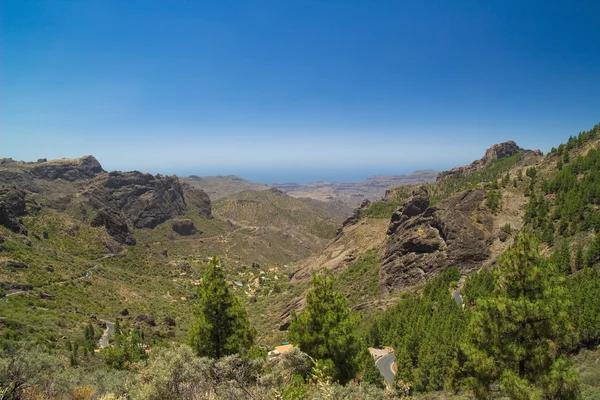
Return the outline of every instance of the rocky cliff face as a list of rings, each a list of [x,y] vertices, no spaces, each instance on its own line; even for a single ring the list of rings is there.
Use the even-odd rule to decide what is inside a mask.
[[[130,225],[135,228],[152,228],[169,219],[187,213],[183,190],[176,177],[153,176],[135,171],[133,172],[113,172],[98,177],[83,193],[89,204],[98,211],[98,215],[93,222],[97,225],[104,225],[111,236],[121,243],[133,244],[130,235]]]
[[[393,214],[387,234],[379,277],[379,286],[382,293],[410,288],[427,280],[445,268],[456,266],[465,273],[481,266],[491,255],[489,244],[493,237],[494,230],[490,214],[483,205],[486,192],[482,189],[469,190],[429,207],[429,195],[425,186],[414,191],[413,196]]]
[[[184,199],[187,204],[195,207],[197,212],[199,216],[208,218],[212,218],[212,206],[211,201],[207,193],[203,191],[203,190],[183,182],[182,186],[184,194]]]
[[[20,233],[27,235],[27,229],[22,224],[18,218],[26,214],[26,209],[25,192],[16,188],[6,187],[0,187],[0,225],[3,225],[12,230],[13,232]]]
[[[31,171],[34,176],[41,179],[51,180],[62,179],[68,181],[73,181],[81,179],[89,179],[93,178],[104,171],[97,159],[92,156],[85,156],[77,159],[66,159],[46,161],[35,163]]]
[[[47,160],[43,159],[36,162],[23,162],[10,159],[0,159],[0,223],[17,232],[27,233],[18,218],[26,213],[25,203],[39,194],[44,194],[45,206],[62,212],[77,205],[82,211],[82,219],[88,221],[93,226],[104,226],[109,234],[118,242],[132,245],[136,243],[131,234],[134,228],[153,228],[170,219],[192,211],[203,217],[211,218],[211,203],[206,193],[200,189],[181,184],[176,176],[151,175],[135,171],[131,172],[105,172],[99,162],[92,156],[86,156],[78,159]],[[94,211],[90,220],[88,211]],[[192,206],[188,211],[188,204]]]

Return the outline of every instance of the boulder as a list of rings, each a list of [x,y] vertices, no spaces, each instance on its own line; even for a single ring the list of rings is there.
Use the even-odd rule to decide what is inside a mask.
[[[143,322],[151,326],[156,326],[156,324],[154,316],[151,314],[141,314],[135,317],[135,319],[136,322]]]
[[[47,265],[45,268],[48,272],[53,273],[55,270],[54,266],[52,265]]]
[[[179,219],[173,221],[172,226],[172,230],[180,235],[185,236],[192,235],[198,231],[195,226],[193,221],[189,219]]]
[[[166,316],[165,319],[165,324],[170,327],[172,327],[176,325],[176,323],[175,319],[169,316]]]

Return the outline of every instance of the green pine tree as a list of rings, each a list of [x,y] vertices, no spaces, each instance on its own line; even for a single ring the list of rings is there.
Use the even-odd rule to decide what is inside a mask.
[[[119,331],[115,331],[114,342],[113,346],[103,349],[101,354],[104,361],[108,367],[119,370],[129,369],[133,365],[138,362],[147,359],[148,357],[145,351],[145,344],[142,338],[142,332],[138,329],[130,329],[127,325],[123,328],[119,325]]]
[[[253,344],[256,333],[255,329],[250,325],[246,311],[235,294],[230,291],[226,281],[223,267],[219,258],[213,257],[209,262],[203,276],[202,282],[198,289],[199,298],[200,302],[196,310],[197,322],[190,327],[188,334],[190,343],[198,355],[217,358],[236,353],[245,353]]]
[[[395,375],[395,382],[401,381],[412,386],[414,381],[413,370],[413,364],[412,359],[408,350],[405,345],[401,345],[395,351],[397,371]]]
[[[579,242],[576,247],[575,259],[574,264],[576,270],[581,270],[584,266],[584,261],[583,248],[582,246]]]
[[[571,255],[569,245],[567,240],[562,240],[555,250],[552,258],[557,268],[562,274],[567,275],[571,272]]]
[[[569,399],[578,397],[579,385],[577,377],[562,354],[562,346],[570,331],[568,308],[560,275],[553,263],[546,262],[539,254],[535,240],[529,236],[520,236],[513,247],[500,258],[496,273],[496,281],[493,296],[479,300],[473,312],[467,331],[467,338],[463,348],[468,360],[466,364],[472,376],[466,380],[479,398],[490,398],[490,386],[499,383],[500,392],[512,399],[553,398]]]
[[[361,353],[362,353],[361,360],[362,358],[363,379],[364,381],[379,387],[381,388],[385,388],[384,379],[379,370],[375,364],[375,360],[369,352],[366,345],[365,345]]]
[[[294,316],[293,321],[288,331],[290,339],[298,345],[301,350],[318,360],[331,360],[335,367],[334,378],[341,382],[346,382],[354,377],[358,369],[356,357],[358,353],[358,344],[354,330],[356,323],[355,319],[351,316],[346,297],[339,291],[333,288],[334,279],[332,275],[313,274],[311,281],[312,289],[306,296],[307,305],[299,317]]]

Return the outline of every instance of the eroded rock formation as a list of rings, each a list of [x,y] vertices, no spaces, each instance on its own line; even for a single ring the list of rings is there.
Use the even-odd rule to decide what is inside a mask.
[[[379,276],[380,291],[387,292],[406,289],[422,283],[435,275],[442,269],[455,266],[462,271],[469,271],[479,267],[492,255],[485,240],[491,235],[481,224],[477,223],[475,214],[486,210],[479,211],[485,199],[485,191],[481,189],[470,190],[445,200],[431,207],[429,205],[429,194],[424,186],[415,191],[409,200],[393,214],[388,231],[388,236],[384,247],[383,258]]]

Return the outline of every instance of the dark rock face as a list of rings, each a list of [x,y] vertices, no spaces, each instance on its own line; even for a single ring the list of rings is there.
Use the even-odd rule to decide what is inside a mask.
[[[21,190],[9,188],[4,188],[0,188],[0,224],[10,229],[14,232],[27,235],[27,229],[22,224],[18,218],[26,214],[26,209],[25,192]]]
[[[42,179],[51,180],[62,179],[68,181],[73,181],[83,179],[89,179],[93,178],[104,171],[97,159],[92,156],[85,156],[80,158],[71,160],[55,160],[48,162],[37,163],[32,169],[32,174],[38,178]]]
[[[90,223],[92,227],[104,226],[109,234],[117,241],[122,244],[135,245],[136,243],[135,239],[131,236],[131,232],[125,218],[121,213],[109,208],[104,208],[100,210]]]
[[[169,219],[183,214],[187,211],[182,188],[177,177],[145,174],[136,171],[132,172],[112,172],[102,177],[85,192],[91,205],[98,209],[104,208],[120,211],[135,228],[152,228]]]
[[[193,221],[189,219],[181,219],[179,220],[174,220],[172,224],[172,230],[180,235],[187,236],[192,235],[197,232],[196,228]]]
[[[420,188],[413,192],[413,196],[405,204],[402,211],[402,215],[410,218],[418,215],[424,213],[429,206],[430,201],[428,192],[425,186],[421,186]]]
[[[482,188],[467,191],[428,208],[429,196],[426,189],[423,187],[416,190],[404,206],[399,208],[392,217],[385,246],[385,251],[379,276],[380,292],[387,292],[406,289],[421,283],[436,275],[442,269],[457,266],[463,273],[478,268],[491,254],[485,240],[491,235],[477,224],[474,216],[479,210],[485,199],[485,192]]]
[[[343,222],[342,227],[339,228],[337,232],[337,236],[339,236],[343,234],[343,228],[357,223],[360,219],[361,210],[364,209],[368,208],[371,204],[371,203],[368,199],[364,199],[360,206],[356,208],[350,216]]]
[[[209,197],[207,193],[200,189],[189,185],[185,183],[181,185],[183,189],[185,202],[190,205],[196,207],[198,211],[198,215],[204,217],[208,218],[212,218],[211,209],[211,202]]]
[[[28,172],[24,170],[16,169],[4,169],[0,171],[0,182],[5,184],[18,187],[21,189],[32,192],[39,192],[43,189],[35,182],[35,177]]]

